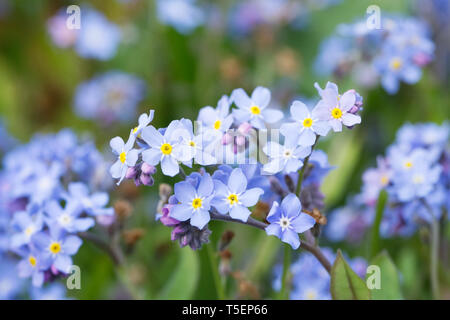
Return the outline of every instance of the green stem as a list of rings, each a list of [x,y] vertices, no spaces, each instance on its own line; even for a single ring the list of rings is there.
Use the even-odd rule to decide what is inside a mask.
[[[435,300],[439,300],[439,289],[438,270],[439,248],[439,222],[437,218],[433,216],[431,227],[432,232],[431,237],[432,235],[431,242],[431,260],[430,264],[431,272],[431,280],[433,296]]]
[[[279,297],[282,300],[288,300],[289,298],[290,287],[288,281],[289,271],[291,263],[291,257],[292,251],[290,245],[286,244],[284,244],[284,252],[283,269],[281,281],[281,285],[282,285]]]
[[[423,197],[421,200],[423,204],[429,213],[431,217],[431,245],[430,264],[431,286],[432,292],[434,300],[439,300],[439,272],[438,268],[439,258],[439,244],[440,232],[439,221],[435,215],[434,216],[433,210],[426,200]]]
[[[211,244],[206,245],[207,249],[207,253],[210,261],[211,269],[212,272],[217,294],[219,300],[225,300],[225,291],[221,279],[218,268],[217,260],[216,260],[214,251]]]
[[[300,170],[296,188],[296,194],[300,199],[300,196],[301,188],[304,177],[304,173],[306,169],[311,155],[315,147],[316,146],[320,136],[316,134],[316,138],[314,143],[311,148],[311,152],[305,159],[302,167]]]

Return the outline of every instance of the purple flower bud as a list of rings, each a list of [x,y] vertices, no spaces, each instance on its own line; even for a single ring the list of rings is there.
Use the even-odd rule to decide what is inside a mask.
[[[154,180],[152,176],[147,174],[144,174],[144,173],[140,175],[140,180],[142,184],[148,186],[152,186],[154,184]]]
[[[245,122],[240,125],[239,124],[238,131],[238,132],[244,135],[247,135],[250,131],[253,128],[251,124],[247,122]]]
[[[223,145],[227,145],[233,142],[233,136],[229,133],[225,133],[222,138],[222,143]]]
[[[238,147],[243,146],[245,145],[246,141],[246,140],[245,136],[237,136],[236,139],[236,144]]]
[[[155,167],[144,162],[141,167],[142,174],[143,173],[147,175],[152,175],[156,173],[156,167]]]
[[[127,179],[135,179],[136,176],[138,172],[138,170],[135,165],[135,167],[129,167],[127,170],[125,177]]]

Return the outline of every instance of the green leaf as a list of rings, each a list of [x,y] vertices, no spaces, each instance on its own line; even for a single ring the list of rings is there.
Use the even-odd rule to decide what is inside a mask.
[[[380,285],[380,289],[371,289],[371,297],[376,300],[399,300],[403,298],[402,295],[400,284],[398,271],[387,251],[384,251],[371,260],[371,265],[379,266]],[[369,279],[373,273],[366,275],[366,279]]]
[[[370,292],[367,287],[365,282],[353,271],[343,257],[341,252],[342,251],[338,250],[337,257],[332,267],[331,272],[331,282],[330,289],[333,300],[370,300]]]
[[[372,237],[370,251],[370,257],[373,258],[380,250],[380,242],[379,231],[385,207],[387,202],[388,196],[387,192],[383,189],[379,192],[378,200],[377,201],[375,219],[372,230]]]
[[[173,299],[173,300],[190,299],[196,288],[199,276],[199,263],[197,254],[189,248],[180,249],[180,254],[177,266],[172,276],[167,283],[162,289],[157,298],[162,300]]]

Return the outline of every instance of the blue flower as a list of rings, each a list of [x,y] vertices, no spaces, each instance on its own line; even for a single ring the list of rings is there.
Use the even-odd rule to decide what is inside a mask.
[[[163,23],[172,26],[179,32],[185,34],[192,32],[196,28],[204,23],[205,19],[204,13],[201,9],[195,2],[195,0],[158,0],[156,4],[157,6],[157,15],[159,20]]]
[[[0,256],[1,261],[0,266],[0,300],[4,300],[17,299],[23,285],[23,281],[18,277],[16,269],[15,269],[13,261],[8,258],[4,256]]]
[[[14,214],[12,221],[12,225],[17,232],[12,235],[10,244],[12,248],[18,248],[28,243],[33,235],[37,232],[41,231],[44,225],[44,220],[41,211],[31,215],[28,211],[19,211]]]
[[[110,144],[112,150],[118,157],[116,162],[111,166],[110,171],[112,178],[119,179],[118,183],[119,185],[124,178],[129,167],[134,167],[138,158],[139,151],[133,148],[135,140],[133,136],[130,136],[126,144],[124,142],[122,138],[118,137],[111,139]]]
[[[201,122],[202,126],[207,129],[210,129],[209,132],[216,133],[220,133],[219,137],[222,137],[222,134],[228,130],[231,126],[233,122],[233,115],[229,114],[229,110],[231,102],[227,95],[223,95],[219,101],[215,110],[212,106],[207,106],[199,110],[198,121]]]
[[[326,88],[322,90],[317,84],[315,84],[321,97],[321,99],[315,108],[315,113],[319,120],[323,120],[328,122],[335,132],[339,132],[342,131],[342,124],[348,127],[361,123],[361,118],[360,116],[349,112],[355,104],[356,100],[356,95],[354,91],[350,90],[346,92],[341,96],[338,92],[338,88],[335,83],[328,82]]]
[[[99,121],[101,125],[108,125],[115,122],[128,123],[135,115],[137,107],[144,97],[146,91],[145,84],[142,79],[127,73],[116,71],[109,71],[80,84],[76,90],[74,100],[74,108],[77,115],[83,118]]]
[[[87,58],[92,58],[102,60],[109,60],[116,54],[117,48],[120,43],[121,37],[121,31],[117,25],[108,21],[106,17],[100,12],[90,9],[83,9],[81,16],[81,28],[78,30],[77,37],[75,44],[75,49],[80,56]]]
[[[114,215],[114,208],[105,208],[109,200],[109,195],[105,192],[97,192],[90,195],[89,188],[83,183],[79,182],[69,183],[68,188],[69,194],[66,200],[77,203],[77,205],[81,207],[81,210],[88,214],[92,216],[107,215]]]
[[[420,79],[422,74],[421,68],[413,62],[411,58],[411,52],[408,50],[400,50],[396,48],[388,47],[374,62],[375,67],[376,67],[381,75],[381,84],[388,93],[393,94],[397,92],[399,88],[399,82],[403,81],[409,84],[417,83]]]
[[[32,300],[63,300],[67,299],[66,296],[66,290],[65,286],[60,283],[53,283],[41,288],[33,288],[31,291],[30,295]]]
[[[68,232],[73,233],[86,231],[95,225],[94,219],[87,217],[79,217],[82,212],[82,207],[78,201],[67,201],[64,210],[61,206],[56,200],[51,200],[45,207],[45,211],[47,215],[45,218],[47,225],[56,225],[60,228]]]
[[[31,277],[33,286],[37,287],[41,287],[43,285],[45,278],[44,271],[50,267],[49,261],[41,258],[41,254],[37,249],[24,248],[19,253],[22,258],[19,262],[17,266],[18,276],[22,278],[27,278]]]
[[[82,241],[79,237],[72,235],[66,235],[62,229],[52,224],[49,228],[49,233],[45,232],[39,232],[32,237],[32,242],[41,253],[41,256],[45,264],[50,263],[57,270],[63,273],[67,274],[72,266],[72,260],[71,256],[77,253]]]
[[[263,149],[264,153],[269,157],[269,162],[263,166],[263,172],[266,174],[274,174],[283,171],[287,173],[295,172],[303,166],[302,158],[303,159],[311,153],[311,147],[303,147],[298,145],[298,134],[295,128],[290,127],[285,134],[285,141],[284,145],[280,145],[278,142],[272,141],[268,142],[266,146]]]
[[[163,134],[162,134],[152,126],[149,126],[144,129],[141,134],[143,140],[148,144],[150,148],[142,152],[142,157],[143,161],[150,165],[155,166],[161,162],[161,167],[163,174],[172,177],[179,173],[179,166],[178,162],[184,162],[192,159],[192,153],[190,148],[184,144],[181,143],[182,138],[190,135],[188,131],[178,120],[174,120],[169,125]]]
[[[281,111],[272,109],[266,109],[270,102],[271,94],[267,88],[261,87],[254,88],[254,90],[250,98],[244,90],[240,88],[233,91],[230,99],[237,105],[239,109],[234,109],[233,114],[236,120],[240,122],[250,122],[252,126],[258,129],[265,129],[265,122],[269,123],[273,123],[277,122],[283,118],[283,114]]]
[[[138,138],[140,135],[143,129],[147,127],[150,124],[154,117],[154,110],[150,110],[149,114],[148,115],[144,113],[139,116],[138,122],[138,126],[137,126],[131,130],[131,134],[136,138]]]
[[[254,206],[258,201],[259,197],[265,192],[260,188],[253,188],[247,189],[247,180],[244,174],[240,168],[234,168],[229,177],[227,186],[219,180],[214,180],[215,196],[211,203],[212,206],[217,209],[219,213],[224,214],[228,213],[233,218],[246,222],[251,213],[248,207]]]
[[[181,135],[181,143],[189,154],[190,160],[182,162],[186,165],[190,167],[192,166],[192,159],[194,159],[194,163],[206,166],[216,164],[217,160],[212,154],[215,150],[213,145],[209,141],[208,132],[202,131],[198,135],[194,136],[193,126],[191,120],[185,119],[181,119],[180,122],[186,130],[186,134]]]
[[[285,137],[293,132],[297,132],[299,135],[298,144],[302,146],[311,146],[315,143],[316,135],[326,136],[330,129],[330,125],[325,121],[319,120],[316,107],[311,113],[308,108],[305,104],[300,101],[294,101],[290,108],[291,118],[297,122],[293,123],[287,123],[282,125],[280,129],[281,132]]]
[[[191,183],[184,181],[175,184],[174,189],[176,198],[179,202],[179,204],[174,205],[170,213],[170,217],[180,221],[185,221],[189,219],[191,225],[201,229],[210,221],[210,216],[209,212],[210,208],[210,203],[213,198],[214,184],[211,176],[206,172],[201,178],[196,189]]]
[[[302,207],[300,201],[295,195],[291,193],[284,198],[280,205],[275,200],[267,217],[267,221],[271,224],[265,228],[268,235],[273,235],[279,238],[284,242],[290,244],[293,249],[297,249],[300,245],[298,233],[302,233],[310,229],[314,226],[315,222],[314,218],[313,218],[307,214],[300,212]]]

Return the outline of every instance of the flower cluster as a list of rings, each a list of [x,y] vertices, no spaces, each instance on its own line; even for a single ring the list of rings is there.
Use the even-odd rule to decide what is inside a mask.
[[[92,143],[79,141],[75,134],[68,129],[53,135],[38,135],[27,144],[18,146],[7,153],[4,158],[0,176],[0,269],[6,268],[9,272],[2,272],[0,281],[5,283],[1,288],[8,288],[0,296],[10,298],[17,295],[21,288],[19,278],[31,278],[34,287],[40,287],[45,283],[68,273],[72,265],[72,256],[76,254],[83,242],[78,234],[92,228],[98,219],[106,217],[113,219],[114,209],[107,207],[109,197],[105,190],[113,184],[107,174],[106,162]],[[35,292],[36,297],[40,296],[40,292]]]
[[[102,125],[107,125],[116,122],[128,122],[135,117],[137,105],[144,98],[145,92],[145,88],[144,83],[141,79],[129,74],[118,71],[110,71],[99,75],[79,85],[75,92],[74,103],[75,112],[80,117],[97,121]]]
[[[372,88],[380,80],[382,87],[390,94],[395,94],[398,90],[401,81],[412,85],[420,80],[422,73],[421,68],[428,64],[433,58],[434,52],[434,44],[431,40],[427,26],[420,20],[410,17],[382,17],[381,28],[368,29],[365,19],[348,25],[339,25],[334,35],[324,41],[321,46],[320,51],[315,63],[316,69],[320,74],[328,75],[333,74],[340,77],[349,74],[361,85]]]
[[[163,224],[173,228],[171,240],[179,240],[180,244],[196,249],[208,240],[210,232],[207,226],[210,220],[225,220],[249,224],[265,230],[267,234],[276,236],[296,249],[300,246],[299,234],[311,229],[316,223],[323,220],[315,210],[323,208],[323,196],[320,191],[321,180],[330,169],[323,151],[313,150],[320,136],[325,136],[331,129],[336,132],[341,131],[343,126],[351,128],[362,121],[358,114],[363,100],[353,89],[339,95],[337,84],[328,83],[324,89],[315,84],[321,99],[312,110],[300,101],[294,101],[290,109],[293,121],[283,123],[279,129],[273,129],[271,141],[266,141],[268,125],[273,125],[283,119],[283,112],[270,107],[271,92],[265,87],[257,87],[250,96],[242,89],[236,89],[231,94],[220,99],[216,108],[208,106],[201,109],[195,126],[188,119],[174,120],[165,128],[158,129],[150,124],[154,113],[140,115],[138,126],[131,130],[126,143],[121,137],[112,138],[110,145],[117,158],[110,171],[112,176],[121,183],[123,179],[133,179],[136,184],[152,185],[155,168],[159,165],[163,174],[172,177],[179,175],[184,179],[174,185],[174,192],[158,216]],[[264,201],[271,208],[264,222],[251,217],[252,210],[259,201]],[[192,168],[199,164],[201,169],[186,176],[183,167]],[[278,130],[285,138],[283,143],[278,142]],[[251,139],[257,139],[254,145]],[[237,106],[230,111],[232,105]]]
[[[396,140],[392,145],[388,147],[386,157],[378,157],[378,168],[370,168],[363,175],[363,184],[361,193],[353,198],[348,207],[338,209],[329,219],[329,234],[333,240],[341,240],[345,238],[351,240],[357,240],[373,221],[375,206],[381,190],[386,190],[388,197],[388,201],[381,224],[381,232],[385,237],[396,235],[408,235],[414,232],[419,225],[428,224],[434,219],[441,219],[445,212],[449,212],[450,204],[448,195],[450,191],[450,149],[448,143],[450,132],[450,127],[448,123],[439,125],[432,123],[406,124],[398,130]]]
[[[292,275],[292,288],[290,292],[289,298],[293,300],[331,300],[330,287],[330,275],[315,258],[315,257],[309,254],[300,254],[298,258],[290,267],[290,271]],[[352,259],[347,259],[350,266],[356,273],[356,274],[362,278],[366,275],[367,263],[362,257],[357,257]],[[279,291],[281,287],[281,265],[276,265],[274,269],[275,277],[273,284],[274,289]],[[321,248],[323,255],[330,261],[335,261],[335,254],[331,248]]]
[[[69,29],[67,25],[70,18],[69,14],[62,10],[48,20],[47,27],[49,34],[54,44],[59,47],[64,48],[74,47],[76,51],[81,57],[102,60],[110,60],[116,53],[117,49],[122,37],[120,28],[115,24],[109,21],[102,13],[90,8],[82,8],[80,18],[80,28]]]

